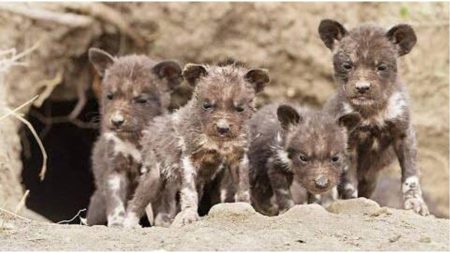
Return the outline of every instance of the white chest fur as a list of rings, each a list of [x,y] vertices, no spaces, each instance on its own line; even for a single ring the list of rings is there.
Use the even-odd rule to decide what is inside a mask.
[[[107,140],[112,142],[113,144],[113,149],[114,155],[119,155],[119,154],[132,157],[136,162],[141,162],[142,158],[140,152],[135,145],[127,141],[122,140],[113,133],[105,133],[104,135],[106,139]]]

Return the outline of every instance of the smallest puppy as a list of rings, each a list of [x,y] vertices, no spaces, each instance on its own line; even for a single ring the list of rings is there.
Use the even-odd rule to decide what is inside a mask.
[[[252,140],[249,151],[251,195],[253,204],[256,210],[266,215],[274,215],[284,213],[294,205],[290,188],[293,182],[303,186],[308,192],[309,202],[314,201],[314,195],[325,193],[338,185],[342,173],[348,165],[347,146],[348,132],[360,123],[360,116],[356,113],[346,115],[336,119],[326,112],[287,105],[279,105],[273,104],[264,107],[254,115],[250,123],[251,135]]]

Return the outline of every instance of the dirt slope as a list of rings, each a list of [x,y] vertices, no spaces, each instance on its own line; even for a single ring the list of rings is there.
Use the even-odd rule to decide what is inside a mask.
[[[158,228],[130,229],[108,228],[101,226],[90,227],[75,225],[60,225],[19,220],[0,213],[0,250],[165,250],[449,250],[449,220],[418,216],[409,211],[385,208],[381,208],[374,202],[363,198],[336,202],[328,208],[330,212],[318,205],[310,205],[296,206],[283,215],[276,217],[266,217],[255,212],[251,206],[241,203],[216,205],[202,221],[180,228]]]

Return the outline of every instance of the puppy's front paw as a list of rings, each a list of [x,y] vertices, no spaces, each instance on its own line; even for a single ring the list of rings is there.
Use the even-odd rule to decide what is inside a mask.
[[[173,227],[180,227],[194,222],[200,219],[196,209],[192,208],[188,208],[179,213],[175,218],[174,222],[172,224]]]
[[[414,198],[409,198],[405,200],[404,204],[404,208],[408,210],[411,209],[415,212],[423,216],[426,216],[430,214],[427,206],[423,199],[421,197],[418,197]]]
[[[158,214],[155,219],[154,224],[155,226],[166,227],[170,227],[171,223],[172,225],[172,219],[169,214],[163,213],[165,214]]]
[[[250,203],[250,195],[249,191],[241,191],[237,193],[235,197],[236,202],[241,202]]]
[[[123,221],[119,221],[115,220],[113,221],[108,221],[107,227],[108,225],[108,227],[119,228],[123,227]]]
[[[294,201],[290,200],[287,201],[281,205],[279,205],[279,210],[278,214],[280,215],[283,214],[293,207],[295,205]]]
[[[349,199],[358,198],[358,192],[356,188],[353,184],[349,183],[346,183],[341,191],[341,195],[342,199]]]
[[[127,214],[124,220],[123,225],[126,228],[139,228],[141,227],[139,223],[139,218],[133,213],[127,213]]]

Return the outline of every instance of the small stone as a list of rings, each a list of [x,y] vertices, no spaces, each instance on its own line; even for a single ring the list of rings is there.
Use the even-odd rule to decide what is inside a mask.
[[[396,235],[394,236],[390,238],[389,237],[389,242],[393,243],[397,241],[401,238],[401,235]]]
[[[387,207],[383,207],[379,209],[374,212],[370,213],[370,216],[373,217],[378,217],[384,214],[387,215],[392,215],[392,211],[388,208]]]
[[[379,211],[380,207],[376,202],[365,198],[356,198],[358,199],[339,200],[335,201],[329,205],[326,209],[330,212],[338,214],[370,214]]]
[[[424,243],[431,243],[431,238],[429,237],[423,237],[419,239],[419,242]]]
[[[230,218],[245,217],[249,217],[257,214],[256,212],[251,205],[247,203],[238,202],[236,203],[225,203],[214,205],[210,210],[208,214],[208,219],[211,218],[218,218],[216,217],[223,218]]]

